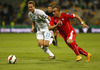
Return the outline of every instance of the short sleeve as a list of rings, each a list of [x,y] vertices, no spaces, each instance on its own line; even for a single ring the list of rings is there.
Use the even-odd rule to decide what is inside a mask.
[[[75,18],[75,14],[67,13],[66,14],[67,17],[72,19]]]
[[[39,15],[42,15],[40,16],[45,19],[49,16],[47,15],[46,15],[44,11],[40,10]]]
[[[31,21],[32,21],[31,14],[29,13],[28,12],[28,16]]]

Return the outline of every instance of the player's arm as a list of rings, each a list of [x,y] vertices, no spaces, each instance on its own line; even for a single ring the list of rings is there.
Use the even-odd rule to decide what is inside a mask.
[[[32,25],[31,32],[33,32],[35,27],[35,22],[33,20]]]
[[[52,25],[54,26],[49,26],[49,30],[51,30],[57,27],[57,25]]]
[[[58,21],[56,25],[54,25],[54,22],[50,22],[49,30],[55,29],[56,27],[60,25],[61,21]]]
[[[47,18],[50,22],[51,18],[50,15],[49,17],[48,15]]]
[[[30,20],[31,22],[32,20],[32,25],[31,32],[33,32],[35,27],[35,23],[29,15],[31,14],[28,14],[28,16]]]
[[[40,10],[39,15],[42,17],[40,18],[47,19],[50,21],[51,20],[50,16],[47,15],[44,11]]]
[[[85,27],[90,28],[85,24],[84,24],[83,20],[77,15],[75,13],[75,18],[77,18],[82,25],[83,29]]]
[[[62,22],[58,21],[56,25],[54,25],[54,19],[55,18],[51,17],[50,22],[49,24],[51,25],[47,28],[50,30],[54,29]]]

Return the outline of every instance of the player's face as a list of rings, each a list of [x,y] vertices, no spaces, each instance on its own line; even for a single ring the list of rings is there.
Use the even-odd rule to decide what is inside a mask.
[[[35,8],[36,7],[32,5],[34,4],[28,4],[28,8],[30,12],[34,12]]]
[[[55,17],[59,17],[60,11],[59,12],[57,8],[54,8],[52,11]]]
[[[52,7],[48,7],[48,12],[52,12]]]

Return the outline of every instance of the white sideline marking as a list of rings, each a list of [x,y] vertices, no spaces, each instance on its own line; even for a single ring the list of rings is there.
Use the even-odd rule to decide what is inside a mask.
[[[27,61],[36,62],[77,62],[73,60],[73,61],[60,60],[56,60],[52,59],[51,60],[47,59],[49,60],[17,60],[18,62],[21,61],[25,61],[29,62]],[[91,61],[89,62],[100,63],[100,61]],[[0,61],[7,61],[7,59],[0,59]],[[80,60],[82,61],[80,62],[86,62],[84,61]]]

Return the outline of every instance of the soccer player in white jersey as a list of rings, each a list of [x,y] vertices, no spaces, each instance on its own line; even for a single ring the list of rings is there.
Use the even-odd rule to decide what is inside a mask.
[[[33,1],[29,1],[28,4],[29,14],[28,12],[29,17],[32,22],[32,27],[31,32],[33,32],[36,24],[37,25],[38,25],[39,30],[38,30],[36,35],[37,37],[38,42],[38,46],[42,49],[43,49],[43,51],[47,53],[48,54],[49,54],[48,60],[49,59],[55,59],[55,57],[53,53],[48,49],[49,43],[51,36],[51,34],[48,29],[50,17],[45,14],[44,11],[43,11],[39,9],[35,9],[35,2]]]

